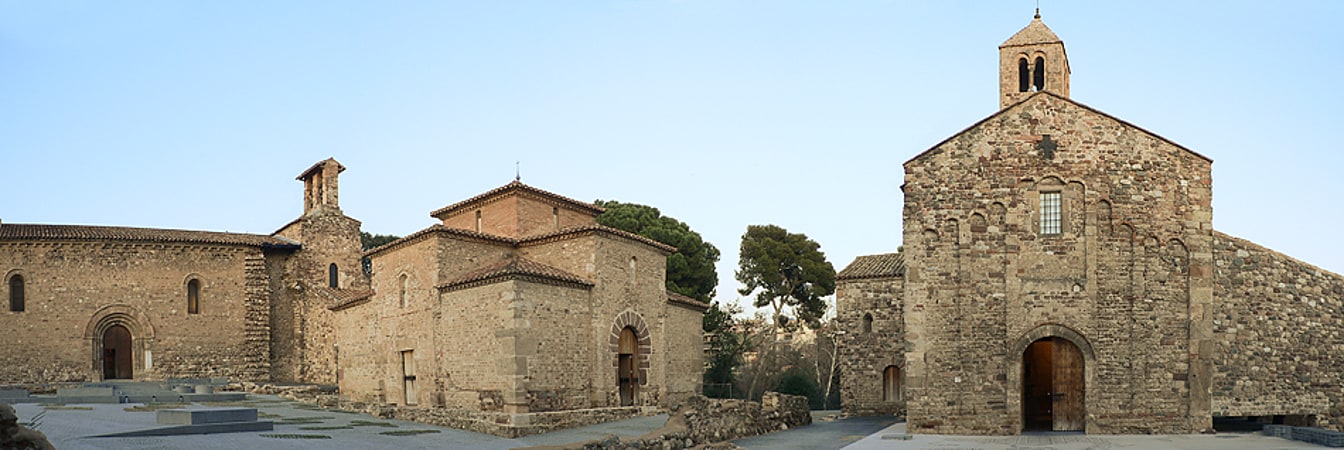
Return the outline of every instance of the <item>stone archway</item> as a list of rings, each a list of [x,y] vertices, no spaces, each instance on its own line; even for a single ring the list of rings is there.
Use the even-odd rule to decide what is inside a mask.
[[[1016,422],[1015,430],[1087,431],[1086,407],[1090,393],[1086,388],[1094,378],[1095,354],[1088,340],[1075,330],[1056,324],[1045,324],[1024,333],[1009,349],[1007,360],[1011,362],[1007,375],[1009,392],[1009,415]]]
[[[145,371],[152,370],[151,344],[154,340],[155,332],[147,317],[139,310],[129,305],[117,304],[104,307],[96,311],[85,328],[84,339],[91,345],[92,355],[92,371],[95,379],[130,379],[138,374],[143,376]]]
[[[617,316],[611,327],[609,338],[609,349],[612,355],[611,360],[616,373],[615,384],[618,404],[622,406],[639,405],[639,387],[648,383],[649,356],[652,352],[651,340],[648,327],[641,316],[632,311],[626,311]]]

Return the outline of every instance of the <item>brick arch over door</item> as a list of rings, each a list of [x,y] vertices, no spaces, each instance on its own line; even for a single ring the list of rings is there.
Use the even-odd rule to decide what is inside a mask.
[[[121,304],[107,305],[95,312],[86,326],[83,338],[89,343],[91,352],[91,368],[96,378],[101,378],[103,371],[103,338],[108,329],[114,326],[122,326],[130,332],[132,349],[132,365],[134,374],[142,374],[149,368],[145,367],[144,352],[154,340],[155,330],[148,318],[145,314],[133,306]]]
[[[648,381],[648,370],[650,366],[649,356],[652,351],[651,340],[648,327],[640,315],[632,311],[625,311],[617,316],[611,327],[609,335],[609,349],[611,357],[611,364],[613,368],[618,368],[619,362],[615,355],[619,355],[621,331],[627,327],[634,330],[638,345],[638,362],[639,384],[646,385]]]
[[[1057,324],[1043,324],[1026,332],[1008,347],[1007,360],[1007,387],[1009,391],[1007,413],[1014,422],[1014,430],[1023,430],[1023,424],[1021,395],[1023,366],[1023,356],[1029,346],[1038,340],[1053,337],[1060,338],[1076,346],[1083,355],[1084,373],[1083,378],[1085,386],[1095,386],[1095,370],[1097,363],[1095,353],[1089,341],[1080,333],[1068,327]],[[1095,404],[1092,397],[1096,389],[1086,389],[1084,393],[1084,405]]]

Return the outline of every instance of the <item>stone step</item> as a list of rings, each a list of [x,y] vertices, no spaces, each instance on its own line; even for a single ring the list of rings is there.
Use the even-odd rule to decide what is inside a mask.
[[[258,414],[257,408],[219,408],[217,409],[174,409],[160,410],[156,412],[157,423],[168,425],[182,425],[233,422],[257,422]]]

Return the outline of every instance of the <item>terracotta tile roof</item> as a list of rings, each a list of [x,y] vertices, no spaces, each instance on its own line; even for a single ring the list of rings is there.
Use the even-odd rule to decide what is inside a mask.
[[[631,240],[655,247],[670,253],[676,252],[678,248],[636,234],[598,224],[587,224],[568,228],[549,233],[521,238],[518,242],[520,245],[525,244],[550,241],[555,238],[575,234],[601,232]]]
[[[328,287],[320,286],[311,288],[330,302],[328,309],[334,311],[344,309],[367,302],[375,294],[375,290],[369,289],[354,290],[348,289],[335,289]]]
[[[691,297],[687,296],[671,291],[667,291],[668,299],[668,303],[696,310],[702,312],[706,311],[710,305]]]
[[[906,268],[903,253],[889,253],[887,254],[867,255],[859,256],[836,275],[836,280],[847,280],[890,277],[904,277]]]
[[[336,163],[338,169],[338,173],[346,171],[346,167],[342,165],[333,158],[328,158],[328,159],[320,161],[314,164],[297,176],[295,180],[302,180],[311,173],[318,170],[322,167],[329,161]]]
[[[284,238],[254,234],[164,229],[77,225],[17,224],[5,223],[0,225],[0,241],[25,240],[100,240],[211,244],[241,245],[265,248],[294,249],[301,248],[298,243]]]
[[[361,256],[370,256],[412,243],[432,234],[439,233],[447,234],[471,239],[487,241],[516,246],[518,241],[510,238],[484,233],[448,227],[438,224],[431,226],[383,245],[364,251]]]
[[[581,277],[551,266],[519,257],[511,257],[469,272],[455,279],[436,286],[441,290],[458,290],[493,283],[493,282],[519,279],[550,284],[584,288],[591,288],[595,284]]]
[[[458,211],[475,205],[493,197],[501,196],[508,193],[519,192],[531,193],[563,203],[580,210],[596,215],[600,214],[605,211],[601,207],[530,186],[516,180],[506,185],[491,190],[476,196],[450,205],[431,212],[430,216],[441,219],[445,216]]]
[[[1004,42],[1000,47],[1018,46],[1049,43],[1059,43],[1063,41],[1042,22],[1038,15],[1024,28]]]

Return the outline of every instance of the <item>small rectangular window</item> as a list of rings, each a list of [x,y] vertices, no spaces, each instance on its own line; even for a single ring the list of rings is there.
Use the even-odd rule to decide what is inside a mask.
[[[1061,234],[1061,192],[1042,192],[1040,199],[1040,233],[1046,235]]]

